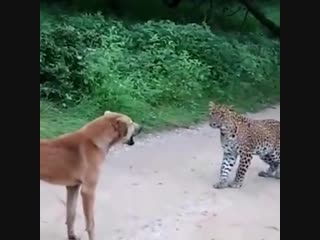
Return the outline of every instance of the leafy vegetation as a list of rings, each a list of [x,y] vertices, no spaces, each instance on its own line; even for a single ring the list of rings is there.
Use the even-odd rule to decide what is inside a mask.
[[[224,32],[220,29],[215,31],[207,25],[188,23],[184,24],[167,20],[153,20],[136,22],[116,20],[97,13],[62,12],[60,9],[57,14],[42,8],[40,20],[40,133],[42,137],[51,137],[78,128],[87,121],[102,113],[107,109],[127,113],[150,129],[174,126],[183,126],[202,120],[206,113],[208,99],[230,103],[245,110],[252,110],[278,101],[280,94],[280,45],[259,32]]]

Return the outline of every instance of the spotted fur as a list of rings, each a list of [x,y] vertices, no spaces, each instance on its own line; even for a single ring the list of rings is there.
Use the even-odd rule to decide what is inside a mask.
[[[239,114],[230,106],[218,105],[211,102],[209,106],[209,115],[210,121],[209,125],[213,128],[220,129],[221,141],[223,149],[223,159],[220,172],[220,177],[219,182],[214,185],[214,188],[224,188],[228,187],[239,188],[242,186],[244,178],[253,157],[253,155],[258,155],[263,161],[269,165],[268,170],[259,172],[259,176],[264,177],[271,177],[280,179],[280,121],[271,119],[259,120],[254,120]],[[236,162],[239,155],[240,161],[235,178],[232,183],[228,183],[228,179],[231,171]]]

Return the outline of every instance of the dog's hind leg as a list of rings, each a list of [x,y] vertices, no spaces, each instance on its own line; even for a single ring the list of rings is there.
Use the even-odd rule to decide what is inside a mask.
[[[74,186],[70,187],[68,186],[66,187],[67,191],[67,197],[66,214],[67,218],[66,222],[67,226],[68,238],[70,240],[77,240],[80,238],[77,238],[75,234],[74,227],[76,215],[77,202],[78,200],[80,185],[78,186]]]
[[[95,229],[94,212],[95,194],[96,184],[83,184],[81,191],[82,198],[83,204],[83,208],[85,217],[86,225],[86,230],[88,233],[89,240],[95,240]]]

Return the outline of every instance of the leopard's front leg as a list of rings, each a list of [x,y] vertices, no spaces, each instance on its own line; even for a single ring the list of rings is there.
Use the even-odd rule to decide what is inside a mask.
[[[229,184],[229,187],[234,188],[241,188],[247,171],[251,163],[253,156],[251,152],[245,150],[241,150],[240,153],[240,162],[239,166],[237,170],[236,176],[233,182]]]
[[[219,182],[213,185],[214,188],[219,189],[225,188],[228,187],[228,179],[231,171],[236,162],[237,157],[237,153],[231,149],[227,148],[225,149],[224,150],[224,154],[222,163],[220,171],[220,175]]]

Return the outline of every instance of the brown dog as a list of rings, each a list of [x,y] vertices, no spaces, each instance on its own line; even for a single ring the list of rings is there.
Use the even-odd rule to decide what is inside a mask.
[[[54,139],[40,139],[40,180],[53,184],[66,186],[67,191],[66,220],[68,234],[68,238],[73,240],[77,238],[74,232],[74,227],[76,212],[76,207],[80,188],[81,186],[81,192],[83,208],[89,240],[95,240],[94,227],[95,227],[94,218],[94,209],[95,193],[101,166],[111,146],[120,142],[130,145],[134,144],[133,137],[141,132],[141,127],[127,116],[122,114],[107,111],[104,115],[90,122],[80,129],[72,133],[64,135]]]

